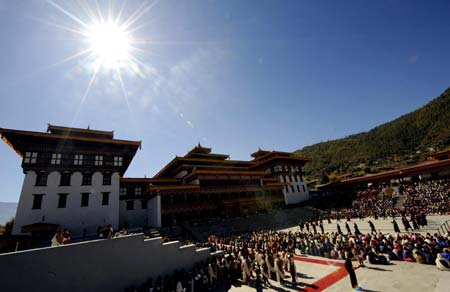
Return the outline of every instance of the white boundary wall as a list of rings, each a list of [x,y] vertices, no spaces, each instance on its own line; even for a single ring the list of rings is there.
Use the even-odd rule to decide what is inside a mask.
[[[81,291],[86,292],[93,291],[122,291],[127,287],[134,285],[142,285],[150,276],[155,280],[157,276],[168,274],[177,269],[190,269],[194,264],[208,259],[212,256],[207,248],[197,250],[194,245],[180,247],[180,243],[176,241],[162,244],[162,238],[146,239],[140,234],[107,240],[101,240],[72,244],[66,246],[37,249],[5,254],[0,255],[0,288],[1,292],[18,291]]]

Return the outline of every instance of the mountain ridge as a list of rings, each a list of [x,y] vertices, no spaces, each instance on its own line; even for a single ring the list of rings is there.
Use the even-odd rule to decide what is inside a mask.
[[[430,152],[447,148],[450,144],[450,88],[447,88],[441,95],[416,110],[377,126],[368,131],[354,134],[341,138],[317,143],[295,151],[295,155],[310,157],[314,159],[305,166],[306,175],[310,178],[321,178],[326,181],[325,175],[335,179],[343,175],[355,176],[382,171],[426,160]]]

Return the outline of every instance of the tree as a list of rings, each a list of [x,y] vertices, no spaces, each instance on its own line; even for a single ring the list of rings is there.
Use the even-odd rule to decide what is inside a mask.
[[[5,228],[5,233],[3,234],[7,235],[11,235],[12,233],[12,231],[14,223],[14,218],[11,218],[7,223],[6,221]]]

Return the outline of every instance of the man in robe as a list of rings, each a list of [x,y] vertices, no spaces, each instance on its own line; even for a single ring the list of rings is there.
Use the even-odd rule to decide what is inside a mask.
[[[285,275],[284,273],[283,262],[281,259],[279,254],[277,253],[275,261],[275,269],[277,280],[280,284],[280,285],[284,285],[284,281]]]

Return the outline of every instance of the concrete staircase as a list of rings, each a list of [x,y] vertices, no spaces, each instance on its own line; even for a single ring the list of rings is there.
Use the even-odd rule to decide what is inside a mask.
[[[268,213],[236,218],[222,219],[217,219],[202,223],[192,224],[184,224],[184,226],[198,241],[206,241],[209,235],[223,236],[264,229],[280,229],[297,226],[300,220],[306,220],[318,214],[317,210],[309,207],[298,207],[294,208],[289,208],[278,210],[274,210]]]

